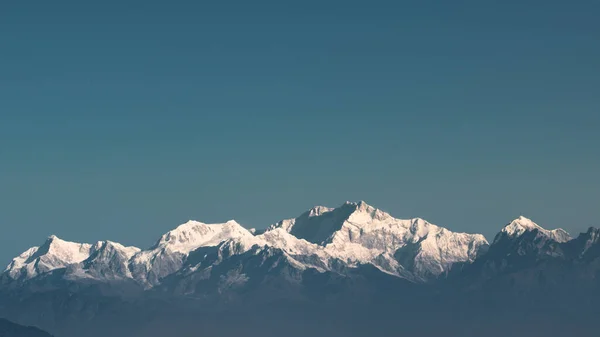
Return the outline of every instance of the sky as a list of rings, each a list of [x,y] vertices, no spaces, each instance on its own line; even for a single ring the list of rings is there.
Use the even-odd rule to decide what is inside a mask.
[[[563,227],[574,235],[600,223],[600,22],[598,1],[311,1],[101,1],[97,2],[32,0],[0,2],[0,264],[53,234],[71,241],[92,242],[106,239],[147,248],[165,232],[190,219],[206,222],[222,222],[233,219],[248,227],[262,228],[283,218],[295,217],[315,205],[337,206],[347,201],[363,200],[400,218],[421,217],[452,230],[483,233],[489,240],[509,221],[523,214],[547,228]]]

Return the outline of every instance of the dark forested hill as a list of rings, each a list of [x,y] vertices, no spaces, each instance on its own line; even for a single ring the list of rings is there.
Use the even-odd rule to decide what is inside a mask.
[[[52,336],[48,333],[35,327],[23,326],[4,319],[0,319],[0,337],[50,337]]]

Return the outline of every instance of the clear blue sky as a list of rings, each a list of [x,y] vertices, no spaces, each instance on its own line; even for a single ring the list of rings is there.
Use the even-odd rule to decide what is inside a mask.
[[[521,214],[549,227],[561,226],[575,234],[591,225],[600,226],[600,4],[596,1],[278,1],[3,1],[0,5],[0,257],[2,264],[30,246],[41,244],[49,234],[76,241],[112,240],[144,247],[153,243],[161,234],[190,218],[215,223],[233,218],[250,227],[263,227],[282,218],[292,217],[317,204],[336,206],[347,200],[364,200],[401,218],[421,217],[454,230],[483,233],[491,239],[502,225]]]

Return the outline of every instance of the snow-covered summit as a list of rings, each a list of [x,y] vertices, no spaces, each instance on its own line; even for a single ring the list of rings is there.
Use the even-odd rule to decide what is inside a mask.
[[[107,240],[105,241],[98,241],[93,245],[92,250],[94,253],[106,251],[117,251],[125,257],[130,258],[142,250],[138,247],[130,246],[125,246],[117,242]]]
[[[347,202],[337,208],[331,208],[323,206],[317,206],[304,213],[296,218],[283,220],[269,227],[266,231],[278,228],[282,228],[297,237],[316,244],[325,245],[333,239],[333,235],[342,228],[345,222],[361,223],[368,224],[369,218],[381,220],[387,218],[391,218],[390,215],[369,205],[363,201],[357,202]]]
[[[81,243],[65,241],[52,234],[41,247],[32,247],[11,261],[5,271],[10,278],[26,280],[55,270],[69,267],[84,263],[89,264],[100,257],[117,252],[126,260],[130,259],[134,254],[141,250],[135,247],[124,247],[123,245],[109,241],[100,241],[95,244]]]
[[[566,242],[571,240],[572,238],[565,230],[561,229],[548,230],[540,226],[531,220],[523,216],[521,216],[512,221],[501,230],[501,234],[505,234],[507,236],[511,238],[519,237],[526,232],[530,232],[536,230],[540,233],[557,242],[561,243]]]
[[[5,271],[12,279],[30,279],[40,274],[48,272],[59,268],[63,268],[71,264],[78,263],[88,258],[92,249],[92,245],[66,241],[61,239],[54,235],[50,235],[42,246],[31,248],[12,260]]]
[[[35,254],[39,256],[55,257],[57,261],[59,261],[64,264],[68,264],[82,261],[88,257],[92,249],[92,244],[71,242],[63,240],[52,234],[47,240],[44,245],[41,246]]]
[[[347,202],[337,208],[316,207],[294,219],[287,219],[269,227],[266,232],[281,228],[296,237],[321,246],[324,254],[345,262],[352,266],[363,264],[372,264],[386,272],[411,279],[422,280],[439,275],[449,270],[452,264],[473,261],[481,248],[489,245],[482,235],[477,234],[455,233],[418,218],[406,220],[396,219],[388,213],[360,201],[361,202]]]
[[[267,232],[277,228],[281,228],[299,239],[303,239],[309,242],[317,244],[321,244],[330,238],[332,234],[339,230],[341,225],[346,218],[354,211],[354,207],[346,207],[347,204],[337,208],[330,208],[322,206],[317,206],[300,215],[299,217],[290,219],[283,220],[267,228]]]
[[[162,235],[154,246],[133,256],[130,263],[133,277],[146,286],[150,287],[159,283],[161,279],[179,270],[190,253],[202,247],[212,247],[217,246],[228,240],[238,240],[242,242],[253,241],[254,235],[251,231],[245,228],[235,221],[231,220],[224,223],[208,224],[191,220]]]
[[[331,211],[335,209],[323,206],[315,206],[308,211],[308,216],[311,217],[315,216],[319,216],[323,214]]]
[[[187,253],[202,246],[215,246],[228,239],[252,236],[252,233],[235,221],[231,220],[224,223],[212,224],[208,224],[191,220],[168,232],[162,236],[151,250],[164,248],[174,252]]]

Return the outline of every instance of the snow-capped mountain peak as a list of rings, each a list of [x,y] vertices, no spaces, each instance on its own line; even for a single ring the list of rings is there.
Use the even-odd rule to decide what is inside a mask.
[[[9,265],[6,270],[11,278],[16,279],[18,278],[29,279],[41,274],[73,264],[82,262],[88,258],[92,252],[93,246],[90,244],[71,242],[63,240],[52,234],[41,246],[31,248],[14,259]]]
[[[130,265],[133,277],[148,287],[158,283],[163,278],[179,270],[183,265],[188,255],[193,251],[202,247],[214,247],[230,240],[238,240],[245,243],[254,239],[254,234],[249,230],[243,227],[234,220],[230,220],[224,223],[208,224],[201,222],[191,220],[174,229],[161,236],[157,243],[148,250],[142,251],[135,255],[132,259]]]
[[[345,223],[351,223],[356,226],[367,225],[374,219],[380,220],[392,218],[389,214],[373,207],[363,201],[357,202],[352,202],[348,201],[336,208],[332,208],[321,206],[317,206],[304,213],[297,218],[283,220],[267,228],[267,231],[277,228],[282,228],[298,238],[303,239],[316,244],[325,245],[332,240],[334,235],[343,227]]]
[[[84,243],[69,242],[61,239],[54,235],[51,235],[43,246],[37,252],[46,255],[51,255],[62,261],[66,264],[80,262],[89,257],[92,245]]]
[[[125,246],[119,243],[106,240],[108,241],[99,241],[94,244],[92,248],[93,253],[105,251],[116,251],[124,256],[129,259],[130,258],[141,251],[141,249],[137,247],[131,246]]]
[[[325,213],[329,212],[333,210],[333,208],[331,208],[323,206],[316,206],[314,207],[308,211],[308,216],[311,217],[315,216],[319,216]]]
[[[303,239],[309,242],[317,244],[322,244],[330,238],[336,231],[340,229],[343,223],[354,211],[355,207],[352,206],[347,203],[337,208],[329,208],[322,206],[317,206],[295,218],[283,220],[275,224],[268,227],[266,231],[273,230],[277,228],[281,228],[300,239]]]
[[[164,234],[158,241],[154,248],[166,248],[174,252],[187,253],[202,246],[215,246],[228,239],[253,235],[250,231],[242,226],[234,220],[230,220],[224,223],[212,224],[208,224],[191,220]]]
[[[325,256],[338,259],[351,265],[372,264],[386,272],[411,279],[422,279],[441,274],[455,262],[473,262],[479,249],[489,245],[483,236],[463,233],[455,233],[431,224],[420,218],[406,220],[396,219],[388,213],[361,201],[359,202],[346,202],[337,208],[315,208],[294,219],[284,220],[268,228],[267,232],[279,229],[285,230],[296,237],[317,245]],[[445,250],[444,254],[439,253],[441,249]]]
[[[540,233],[550,238],[559,243],[566,242],[573,238],[565,231],[561,229],[548,230],[540,226],[534,222],[530,219],[523,216],[521,216],[512,221],[501,230],[501,234],[504,234],[511,238],[518,237],[527,232],[536,230]]]
[[[367,222],[374,219],[380,220],[389,219],[393,217],[386,212],[385,212],[370,205],[363,201],[360,201],[355,203],[351,202],[347,202],[345,205],[352,207],[355,209],[348,220],[356,223]]]

